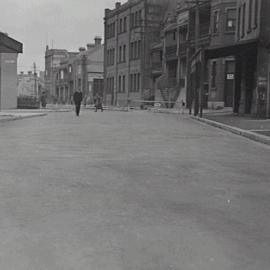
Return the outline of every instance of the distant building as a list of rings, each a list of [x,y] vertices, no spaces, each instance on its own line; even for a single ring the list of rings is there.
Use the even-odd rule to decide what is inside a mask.
[[[55,69],[55,79],[54,83],[55,87],[55,95],[57,102],[62,103],[70,103],[74,92],[77,89],[83,91],[84,101],[85,102],[93,99],[93,85],[95,79],[99,79],[103,81],[104,72],[103,71],[104,66],[103,62],[104,58],[104,47],[101,42],[103,40],[99,37],[96,37],[94,43],[90,43],[86,45],[86,48],[82,47],[79,48],[79,52],[68,57],[63,59],[60,63]]]
[[[45,89],[47,93],[50,102],[56,100],[57,93],[55,92],[57,91],[56,84],[56,78],[58,70],[57,69],[62,61],[65,61],[74,57],[79,53],[75,52],[77,53],[68,52],[67,50],[63,49],[50,49],[47,45],[45,55]]]
[[[17,61],[18,53],[22,53],[23,45],[19,42],[11,38],[6,34],[0,32],[0,110],[7,109],[12,109],[17,108]]]
[[[18,96],[27,96],[36,97],[38,98],[45,89],[44,86],[44,78],[42,78],[43,74],[44,73],[39,74],[41,75],[39,76],[31,71],[30,71],[27,73],[21,72],[18,76],[17,86],[18,92]]]

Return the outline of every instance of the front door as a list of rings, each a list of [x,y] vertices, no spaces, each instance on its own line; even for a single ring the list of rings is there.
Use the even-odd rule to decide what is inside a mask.
[[[225,84],[224,95],[224,99],[225,107],[233,107],[233,97],[235,81],[235,62],[234,60],[230,60],[225,62]]]

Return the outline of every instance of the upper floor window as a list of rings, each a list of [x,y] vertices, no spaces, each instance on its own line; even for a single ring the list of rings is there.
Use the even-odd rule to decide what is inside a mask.
[[[213,17],[213,34],[217,34],[218,33],[219,23],[219,11],[215,11]]]
[[[212,62],[211,77],[211,87],[214,88],[216,87],[216,83],[217,67],[217,62],[215,61]]]
[[[242,7],[242,20],[241,24],[242,22],[242,27],[241,32],[242,30],[241,37],[243,37],[245,36],[245,31],[246,27],[245,22],[246,24],[246,3],[244,3]]]
[[[254,16],[254,27],[255,29],[258,25],[258,13],[259,9],[258,4],[258,0],[253,0],[255,1]]]
[[[249,14],[248,21],[248,31],[251,31],[252,23],[252,19],[253,15],[252,17],[253,5],[253,0],[249,0],[249,12],[248,16]]]
[[[227,10],[226,19],[226,31],[229,32],[235,32],[236,28],[236,9],[229,9]]]
[[[106,26],[106,35],[107,39],[114,37],[115,37],[115,22],[111,23]]]
[[[126,32],[127,30],[127,19],[128,18],[124,17],[123,24],[123,31]]]

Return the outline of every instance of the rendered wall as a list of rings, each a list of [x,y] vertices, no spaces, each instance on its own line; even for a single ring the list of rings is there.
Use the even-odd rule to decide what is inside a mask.
[[[0,53],[0,74],[1,72],[0,79],[0,96],[1,94],[0,108],[1,110],[8,109],[13,109],[17,108],[17,53]]]

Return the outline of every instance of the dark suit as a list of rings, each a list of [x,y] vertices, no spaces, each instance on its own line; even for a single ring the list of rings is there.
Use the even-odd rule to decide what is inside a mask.
[[[76,115],[79,116],[81,103],[82,101],[82,92],[78,92],[76,91],[73,96],[74,104],[75,102],[76,111]]]

